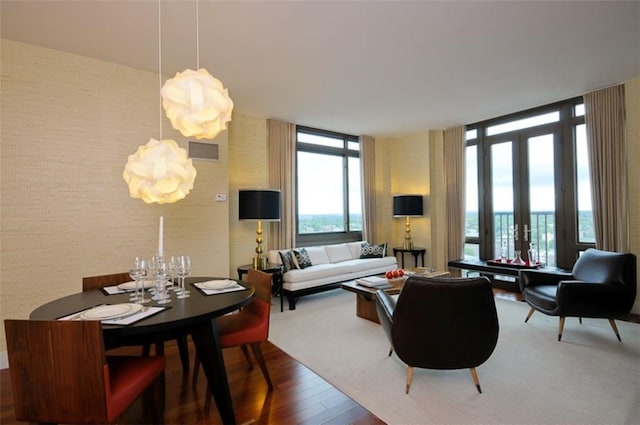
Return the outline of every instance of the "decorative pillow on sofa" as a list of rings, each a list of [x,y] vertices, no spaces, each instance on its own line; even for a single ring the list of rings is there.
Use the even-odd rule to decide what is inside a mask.
[[[370,244],[364,241],[361,246],[361,253],[360,258],[383,258],[386,254],[387,243],[377,244]]]
[[[297,266],[297,264],[295,258],[294,253],[292,250],[288,250],[290,251],[284,252],[280,251],[279,253],[283,267],[283,273],[285,273],[290,270],[299,268]]]
[[[308,254],[305,248],[300,248],[302,249],[297,249],[293,251],[298,265],[298,268],[303,269],[312,266],[312,264]]]

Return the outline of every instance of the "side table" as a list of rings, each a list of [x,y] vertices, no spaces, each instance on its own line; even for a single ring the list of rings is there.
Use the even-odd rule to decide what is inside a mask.
[[[273,263],[268,263],[266,268],[261,270],[266,273],[270,273],[272,276],[272,293],[278,296],[282,299],[281,291],[283,282],[282,273],[282,265]],[[253,269],[253,264],[246,264],[238,266],[237,271],[239,280],[243,280],[243,276],[247,273],[249,269]],[[281,300],[281,311],[283,311],[283,304]]]
[[[404,253],[410,253],[414,256],[415,267],[418,267],[418,257],[421,256],[421,264],[424,268],[426,249],[421,247],[415,247],[410,249],[406,249],[401,247],[393,247],[394,257],[399,253],[401,254],[401,266],[404,270],[405,267],[404,262]]]

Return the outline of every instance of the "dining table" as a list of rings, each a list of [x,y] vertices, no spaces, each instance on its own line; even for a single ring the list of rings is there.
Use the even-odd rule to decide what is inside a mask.
[[[195,283],[229,279],[213,277],[188,277],[185,283],[190,287],[191,297],[178,299],[174,294],[170,303],[161,305],[150,304],[155,307],[164,307],[159,312],[128,325],[109,324],[103,323],[103,333],[106,349],[168,340],[190,334],[223,423],[228,424],[236,423],[235,415],[231,397],[215,318],[232,312],[248,304],[254,296],[255,290],[250,284],[237,280],[243,289],[227,292],[208,294],[194,286]],[[95,289],[58,298],[43,305],[30,312],[30,320],[56,320],[96,306],[129,303],[129,293],[109,294],[102,289]]]

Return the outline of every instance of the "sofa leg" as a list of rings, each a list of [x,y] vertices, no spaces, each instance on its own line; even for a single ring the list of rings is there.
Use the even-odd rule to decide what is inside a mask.
[[[298,297],[289,297],[291,296],[287,297],[289,306],[289,310],[295,310],[296,308],[296,304]]]
[[[561,341],[562,334],[564,326],[565,321],[565,317],[564,316],[560,316],[559,320],[558,335],[558,341]]]

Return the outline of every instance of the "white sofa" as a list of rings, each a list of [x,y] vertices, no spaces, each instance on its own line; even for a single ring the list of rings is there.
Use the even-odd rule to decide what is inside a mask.
[[[281,303],[281,311],[283,303],[283,298],[287,297],[289,304],[289,310],[295,310],[296,302],[300,296],[312,294],[336,288],[343,282],[367,276],[382,274],[389,270],[397,269],[397,260],[395,256],[390,256],[385,252],[382,258],[361,258],[361,247],[363,242],[355,242],[318,246],[304,247],[311,261],[311,266],[301,269],[294,268],[282,274]],[[280,252],[285,253],[291,250],[269,250],[268,259],[270,263],[282,264]]]

